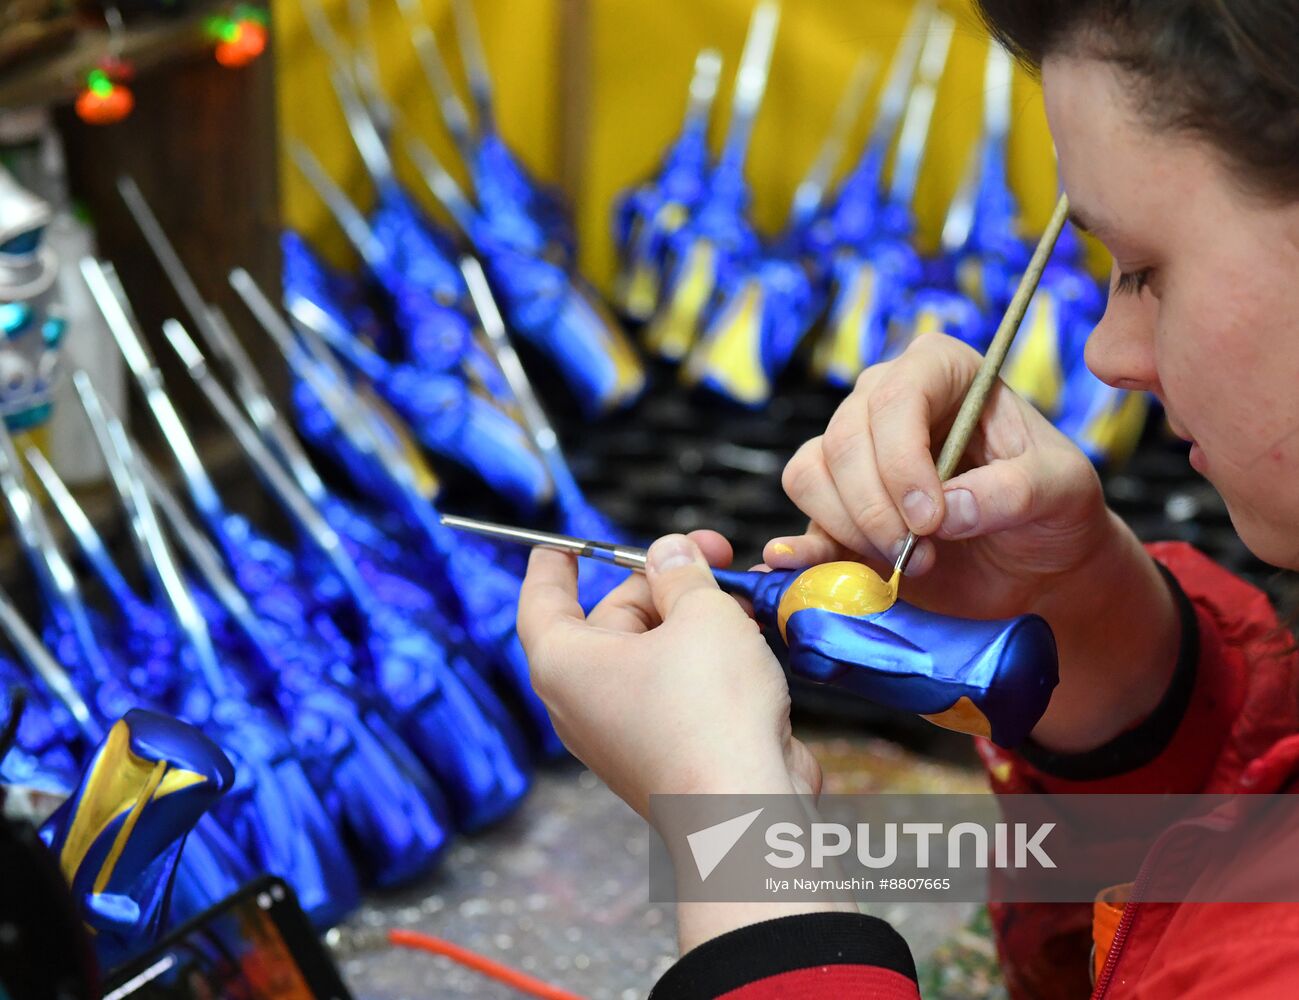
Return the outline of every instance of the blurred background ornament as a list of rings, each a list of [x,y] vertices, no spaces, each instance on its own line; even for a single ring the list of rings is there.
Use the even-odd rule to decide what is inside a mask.
[[[87,74],[84,87],[76,100],[75,107],[78,117],[88,125],[110,125],[120,122],[129,116],[135,107],[135,97],[128,85],[134,74],[133,66],[122,55],[124,26],[121,13],[116,3],[104,6],[104,18],[108,33],[107,52]]]
[[[235,6],[229,14],[215,15],[207,22],[206,30],[215,43],[214,55],[217,62],[226,68],[241,68],[248,65],[262,55],[268,43],[268,14],[262,7],[242,3]]]

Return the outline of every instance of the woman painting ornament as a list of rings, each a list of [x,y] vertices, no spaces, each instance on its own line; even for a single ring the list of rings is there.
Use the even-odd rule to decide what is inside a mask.
[[[908,600],[932,610],[982,619],[1037,613],[1053,628],[1060,655],[1060,684],[1030,739],[1014,753],[980,745],[996,792],[1281,792],[1299,779],[1299,656],[1263,595],[1183,544],[1143,545],[1105,504],[1099,480],[1083,454],[1004,384],[994,391],[959,476],[940,484],[933,456],[980,360],[958,341],[932,334],[863,374],[824,432],[794,455],[783,484],[810,521],[806,534],[770,541],[763,555],[773,569],[852,559],[887,567],[909,529],[922,537],[904,585]],[[1097,237],[1114,256],[1108,309],[1086,345],[1088,367],[1110,385],[1157,395],[1175,432],[1191,442],[1190,463],[1222,493],[1239,536],[1256,556],[1280,568],[1299,569],[1299,126],[1299,4],[1292,0],[982,0],[991,31],[1039,74],[1074,221]],[[655,542],[646,577],[629,580],[584,618],[576,601],[574,561],[555,552],[534,551],[519,614],[535,682],[566,745],[643,816],[653,793],[805,793],[819,790],[820,767],[791,731],[785,678],[754,623],[707,571],[730,560],[730,546],[713,532]],[[1299,906],[1284,903],[1123,905],[1121,893],[1100,905],[994,905],[999,949],[1010,993],[1015,998],[1087,996],[1128,997],[1281,997],[1299,993]],[[915,997],[918,992],[907,944],[886,922],[831,903],[685,904],[679,906],[680,961],[658,982],[654,997]]]

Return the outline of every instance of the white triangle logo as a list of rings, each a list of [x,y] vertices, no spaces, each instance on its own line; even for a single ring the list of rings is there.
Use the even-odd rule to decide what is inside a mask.
[[[760,808],[753,811],[688,835],[687,840],[693,855],[701,881],[705,881],[764,810]]]

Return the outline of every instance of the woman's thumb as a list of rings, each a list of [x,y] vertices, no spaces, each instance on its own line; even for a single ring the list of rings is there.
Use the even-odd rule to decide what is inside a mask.
[[[653,543],[648,551],[647,576],[653,601],[661,618],[666,620],[679,600],[689,592],[701,589],[718,589],[708,562],[697,545],[684,535],[674,534],[662,537]]]

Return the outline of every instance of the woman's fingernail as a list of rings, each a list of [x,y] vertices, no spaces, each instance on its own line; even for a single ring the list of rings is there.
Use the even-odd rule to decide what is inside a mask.
[[[648,553],[648,564],[655,572],[663,573],[695,562],[697,549],[684,535],[669,535],[659,539],[652,544]]]
[[[918,575],[923,571],[927,570],[934,551],[933,543],[927,538],[922,538],[918,542],[906,569],[906,575],[911,576]]]
[[[776,542],[771,546],[773,554],[782,555],[793,555],[795,551],[789,544],[782,542]]]
[[[949,536],[960,536],[973,531],[978,525],[979,514],[977,502],[973,494],[967,489],[956,489],[945,494],[945,503],[946,509],[942,525],[942,531]]]
[[[914,530],[924,527],[928,525],[936,509],[936,505],[931,497],[924,491],[916,489],[906,493],[902,500],[902,511],[909,527]]]

